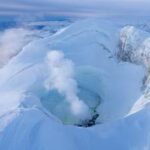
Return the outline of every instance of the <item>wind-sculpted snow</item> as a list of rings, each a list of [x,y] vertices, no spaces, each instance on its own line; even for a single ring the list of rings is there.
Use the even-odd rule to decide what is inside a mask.
[[[130,31],[138,32],[132,27],[125,27],[122,31],[120,26],[112,22],[92,19],[81,21],[74,23],[60,32],[41,39],[37,39],[31,42],[22,49],[19,54],[12,58],[4,67],[0,69],[0,107],[3,109],[0,109],[0,149],[9,150],[47,150],[51,149],[58,150],[62,149],[69,150],[90,150],[92,149],[97,150],[102,149],[107,150],[111,149],[118,150],[149,150],[150,146],[149,144],[150,132],[149,97],[147,72],[143,66],[136,62],[123,59],[125,56],[124,50],[133,51],[132,47],[137,48],[143,40],[136,42],[137,34],[130,34]],[[139,33],[140,37],[145,37],[145,34],[150,35],[144,31]],[[124,46],[124,41],[128,41],[131,46]],[[84,128],[90,124],[91,120],[94,122],[90,128]],[[76,102],[78,103],[77,108],[73,106]],[[95,114],[99,114],[94,121]],[[130,30],[126,34],[126,28]],[[82,117],[85,111],[86,117]],[[122,33],[120,38],[120,31],[125,33]],[[126,38],[129,34],[131,38]],[[121,57],[117,58],[116,55]]]

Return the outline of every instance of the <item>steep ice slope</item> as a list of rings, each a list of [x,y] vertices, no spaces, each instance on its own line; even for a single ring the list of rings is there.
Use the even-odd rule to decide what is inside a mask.
[[[149,144],[148,140],[150,136],[149,132],[150,124],[149,107],[145,107],[141,110],[135,111],[129,115],[131,108],[135,104],[142,94],[143,80],[146,72],[145,69],[140,66],[127,62],[118,62],[115,55],[118,49],[120,28],[113,22],[93,20],[86,20],[73,24],[58,34],[42,39],[34,41],[28,45],[2,69],[0,71],[0,101],[2,109],[0,113],[1,118],[0,123],[1,130],[0,137],[0,149],[11,150],[18,150],[23,149],[28,150],[33,150],[64,149],[68,150],[85,149],[106,149],[120,149],[127,150],[134,149],[138,150],[145,149],[149,149]],[[90,108],[91,112],[94,111],[99,114],[99,118],[97,119],[97,123],[102,123],[90,128],[82,128],[68,125],[64,125],[60,122],[72,124],[81,123],[72,113],[69,108],[70,106],[66,102],[63,95],[59,94],[57,90],[53,91],[47,91],[44,86],[45,81],[49,78],[49,71],[46,59],[48,52],[55,50],[63,52],[66,58],[71,60],[75,67],[75,77],[78,87],[78,96]]]
[[[150,82],[149,78],[150,78],[149,72],[150,68],[150,61],[149,63],[150,57],[149,53],[150,49],[150,40],[149,33],[137,28],[133,26],[127,26],[123,28],[120,33],[120,50],[118,54],[118,58],[125,61],[141,65],[146,68],[147,72],[147,73],[143,81],[143,85],[144,91],[141,97],[137,101],[132,108],[129,114],[135,113],[136,112],[144,108],[144,106],[149,105],[150,100],[149,99],[149,95],[150,93],[149,88]]]

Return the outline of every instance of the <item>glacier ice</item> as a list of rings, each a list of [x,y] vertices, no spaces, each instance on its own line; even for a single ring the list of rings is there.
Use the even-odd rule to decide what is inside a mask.
[[[148,93],[148,76],[145,90],[143,87],[143,80],[148,71],[141,64],[123,60],[119,61],[116,56],[116,53],[120,53],[122,50],[120,38],[124,43],[124,37],[120,37],[121,27],[116,23],[111,21],[94,19],[93,20],[87,19],[87,20],[75,22],[60,32],[40,39],[36,39],[24,46],[22,50],[7,63],[4,67],[0,69],[0,145],[0,149],[11,150],[47,150],[51,149],[58,150],[63,149],[68,150],[85,149],[89,150],[93,149],[95,150],[102,149],[129,150],[133,149],[138,150],[144,149],[149,150],[150,146],[149,141],[150,135],[149,131],[150,127],[149,102],[145,94]],[[74,84],[75,91],[78,90],[75,94],[89,108],[99,114],[99,116],[96,121],[96,125],[89,128],[78,127],[74,125],[76,118],[71,116],[70,107],[64,95],[64,88],[59,93],[59,88],[55,85],[56,76],[51,74],[53,69],[58,66],[61,68],[57,70],[59,74],[64,73],[63,80],[69,77],[75,81]],[[140,43],[135,40],[140,38],[142,43],[146,33],[147,38],[149,33],[133,27],[125,27],[123,30],[126,38],[127,33],[127,40],[130,46],[126,46],[127,50],[133,50],[132,46],[137,50]],[[73,70],[68,74],[65,69],[66,65],[60,65],[59,60],[51,59],[49,65],[45,60],[49,54],[53,53],[53,50],[57,50],[58,54],[61,53],[61,61],[66,63],[66,59],[70,60],[68,66],[73,62]],[[53,90],[47,90],[44,85],[48,83],[48,88],[53,88]],[[51,61],[59,61],[53,67]],[[138,32],[139,35],[135,34],[130,34],[130,31]],[[69,86],[65,92],[72,91]],[[66,121],[70,125],[64,125]]]

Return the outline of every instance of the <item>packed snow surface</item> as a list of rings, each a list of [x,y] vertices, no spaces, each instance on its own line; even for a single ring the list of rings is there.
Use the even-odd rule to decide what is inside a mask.
[[[139,27],[137,23],[127,25],[123,22],[108,21],[103,19],[89,19],[76,22],[52,35],[38,33],[35,31],[29,31],[18,29],[24,32],[18,34],[22,37],[18,41],[12,44],[12,48],[10,52],[13,57],[7,56],[0,70],[0,149],[5,150],[47,150],[51,149],[56,150],[97,150],[101,149],[106,150],[150,150],[150,108],[149,104],[150,100],[149,67],[149,53],[150,33],[143,28]],[[91,120],[94,120],[93,126],[85,129]],[[41,38],[32,37],[33,33],[42,35]],[[3,51],[8,53],[8,47],[4,46]],[[7,31],[0,36],[3,37],[10,33]],[[95,120],[92,118],[97,115]]]

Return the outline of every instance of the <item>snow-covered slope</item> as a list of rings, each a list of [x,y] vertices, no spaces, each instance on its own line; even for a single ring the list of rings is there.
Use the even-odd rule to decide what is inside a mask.
[[[149,142],[150,135],[149,131],[150,127],[150,123],[149,106],[145,107],[145,99],[139,100],[144,94],[144,86],[148,87],[148,81],[143,83],[144,78],[148,78],[147,71],[140,62],[138,65],[134,62],[128,61],[124,62],[124,59],[117,59],[120,53],[126,55],[125,53],[121,53],[124,40],[121,35],[125,29],[121,30],[120,25],[110,21],[100,20],[86,20],[75,23],[55,34],[41,39],[36,39],[25,46],[21,52],[10,60],[0,71],[0,136],[0,149],[11,150],[47,150],[52,149],[57,150],[62,149],[69,150],[92,149],[96,150],[100,149],[109,150],[107,149],[124,150],[140,150],[142,149],[149,150],[150,147]],[[74,126],[87,124],[98,113],[96,120],[97,125],[87,128]],[[138,33],[142,36],[146,31]],[[135,42],[131,42],[131,46],[135,46]],[[142,104],[139,105],[138,101],[142,101]]]

